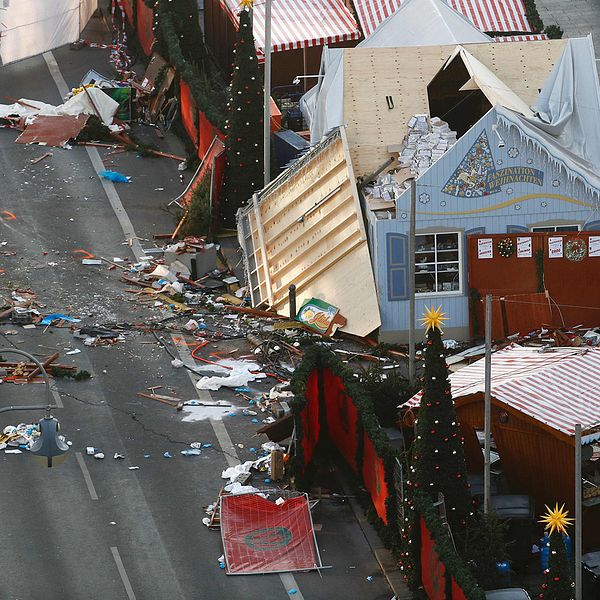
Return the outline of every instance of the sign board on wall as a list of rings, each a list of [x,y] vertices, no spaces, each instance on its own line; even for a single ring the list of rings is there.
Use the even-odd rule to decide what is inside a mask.
[[[596,257],[600,256],[600,236],[589,236],[589,251],[588,253],[590,257]]]
[[[563,237],[548,237],[548,258],[563,258]]]
[[[532,237],[517,237],[517,258],[527,258],[532,257]]]
[[[482,239],[478,239],[478,259],[493,259],[493,240],[490,238],[484,238]]]

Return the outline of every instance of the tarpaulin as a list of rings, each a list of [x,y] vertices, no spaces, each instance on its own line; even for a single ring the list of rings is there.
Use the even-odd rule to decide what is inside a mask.
[[[155,39],[153,31],[153,22],[154,20],[153,9],[148,7],[143,0],[137,0],[137,21],[136,32],[138,40],[145,54],[148,56],[152,53],[152,46]]]
[[[306,570],[320,566],[317,554],[307,496],[301,496],[289,499],[278,505],[255,494],[221,496],[221,529],[227,574],[251,574]]]
[[[435,543],[430,533],[425,524],[423,517],[421,515],[420,520],[421,546],[420,552],[421,564],[421,579],[429,600],[446,600],[445,585],[445,565],[440,561],[439,556],[435,548]]]
[[[305,395],[306,401],[306,405],[300,414],[302,423],[303,433],[301,441],[304,455],[304,468],[310,463],[314,455],[315,448],[319,440],[320,430],[319,414],[320,410],[319,401],[319,374],[318,370],[313,370],[307,378]]]
[[[198,147],[199,142],[198,137],[198,111],[196,103],[192,95],[189,85],[181,77],[180,82],[180,110],[182,123],[184,128],[195,147]]]
[[[368,490],[375,508],[378,515],[386,525],[388,524],[386,508],[386,503],[389,493],[385,479],[385,470],[383,460],[376,452],[372,441],[365,430],[364,437],[364,445],[362,473],[365,488]]]
[[[358,444],[357,425],[358,415],[357,410],[351,398],[346,392],[342,379],[334,374],[328,369],[323,370],[324,401],[326,409],[327,428],[329,437],[354,472],[358,472],[356,457]]]

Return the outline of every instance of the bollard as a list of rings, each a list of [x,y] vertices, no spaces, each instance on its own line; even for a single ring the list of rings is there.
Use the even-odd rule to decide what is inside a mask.
[[[289,289],[289,299],[290,315],[290,319],[295,319],[297,313],[296,300],[296,286],[293,284],[291,284],[288,289]]]

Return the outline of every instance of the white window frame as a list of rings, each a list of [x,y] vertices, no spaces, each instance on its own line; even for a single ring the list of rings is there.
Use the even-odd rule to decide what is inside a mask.
[[[574,223],[567,223],[563,224],[539,225],[530,227],[530,232],[535,233],[535,232],[550,233],[572,233],[576,231],[581,231],[581,225]],[[567,227],[576,227],[576,230],[563,230],[557,231],[558,227],[562,228]],[[543,230],[553,229],[551,231],[543,231]]]
[[[415,298],[447,296],[458,296],[463,295],[464,278],[463,273],[463,231],[441,231],[439,232],[424,232],[416,234],[415,245]],[[416,289],[418,272],[418,267],[425,263],[418,263],[417,260],[420,253],[418,250],[418,241],[419,237],[434,236],[434,245],[435,261],[427,264],[435,264],[435,270],[430,272],[436,274],[435,284],[437,288],[438,282],[437,275],[444,272],[437,269],[438,264],[456,263],[457,261],[438,262],[437,257],[438,250],[437,245],[437,236],[447,235],[452,234],[457,235],[458,265],[458,271],[457,271],[459,286],[458,290],[435,291],[423,292],[419,293]],[[422,254],[428,251],[421,251]]]

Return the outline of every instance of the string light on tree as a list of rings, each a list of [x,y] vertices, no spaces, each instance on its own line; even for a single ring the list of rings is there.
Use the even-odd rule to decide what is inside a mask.
[[[546,505],[547,512],[539,521],[545,525],[545,530],[549,532],[549,538],[546,543],[549,550],[548,567],[544,572],[547,581],[541,586],[542,590],[538,598],[545,600],[575,600],[575,585],[572,579],[563,536],[567,535],[567,527],[572,523],[573,519],[567,517],[568,513],[565,509],[564,504],[560,507],[557,502],[553,510]]]

